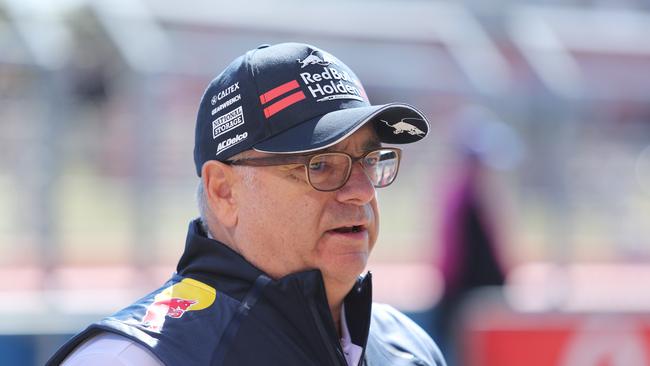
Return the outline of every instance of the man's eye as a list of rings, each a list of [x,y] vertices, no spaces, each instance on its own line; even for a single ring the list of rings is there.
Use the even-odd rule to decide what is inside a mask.
[[[311,162],[309,165],[309,169],[312,171],[322,171],[326,169],[327,169],[327,163],[322,161],[317,161],[319,162]]]
[[[373,166],[377,164],[379,159],[378,158],[377,156],[369,156],[364,159],[365,164],[369,166]]]

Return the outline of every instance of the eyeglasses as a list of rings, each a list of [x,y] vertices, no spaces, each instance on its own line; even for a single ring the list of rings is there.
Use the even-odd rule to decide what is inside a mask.
[[[353,163],[360,162],[366,175],[370,180],[374,187],[379,188],[388,186],[393,182],[398,172],[401,155],[401,150],[397,148],[380,148],[369,152],[360,157],[355,157],[343,152],[328,152],[309,155],[297,155],[275,156],[255,158],[248,158],[223,162],[230,165],[258,166],[304,165],[307,175],[307,180],[314,189],[320,191],[333,191],[337,190],[346,184],[351,174]]]

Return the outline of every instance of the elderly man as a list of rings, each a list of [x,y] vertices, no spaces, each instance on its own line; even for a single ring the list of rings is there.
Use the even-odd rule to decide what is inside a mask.
[[[405,104],[371,105],[358,78],[345,64],[327,52],[306,44],[288,43],[271,46],[261,46],[234,60],[206,89],[200,104],[197,120],[194,157],[200,181],[198,195],[201,217],[190,224],[185,250],[174,275],[164,286],[119,312],[92,325],[63,346],[50,360],[50,364],[87,365],[445,365],[439,350],[426,333],[405,316],[389,306],[371,303],[371,274],[361,276],[378,235],[379,218],[375,189],[390,185],[397,175],[401,154],[400,149],[385,147],[381,143],[405,144],[422,139],[428,131],[426,119],[417,109]]]

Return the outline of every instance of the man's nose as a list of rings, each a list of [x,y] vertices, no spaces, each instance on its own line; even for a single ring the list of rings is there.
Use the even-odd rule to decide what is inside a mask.
[[[337,198],[340,202],[351,203],[359,205],[363,205],[369,203],[375,196],[375,188],[360,162],[357,162],[353,164],[349,179],[344,186],[337,191]]]

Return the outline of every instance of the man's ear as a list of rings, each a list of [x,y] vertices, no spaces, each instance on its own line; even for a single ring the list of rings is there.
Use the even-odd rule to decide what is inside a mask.
[[[236,225],[238,212],[237,203],[233,195],[233,187],[236,177],[233,170],[229,165],[213,160],[205,162],[202,168],[202,178],[208,207],[220,223],[227,227],[231,227]]]

